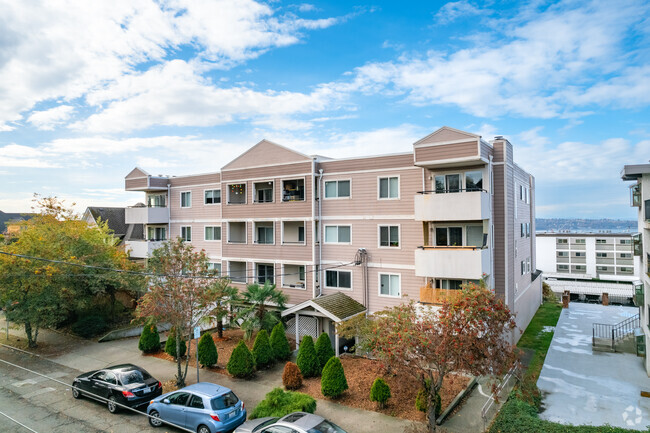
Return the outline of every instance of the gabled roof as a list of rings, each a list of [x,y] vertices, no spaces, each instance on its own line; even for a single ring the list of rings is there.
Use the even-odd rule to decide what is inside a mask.
[[[287,148],[283,146],[264,139],[223,167],[222,170],[229,170],[249,168],[281,163],[300,162],[311,161],[312,158],[304,154]]]
[[[456,129],[451,127],[443,126],[429,135],[421,139],[414,143],[414,145],[423,144],[443,142],[453,141],[460,140],[473,140],[480,139],[481,136]]]
[[[145,177],[149,176],[149,173],[148,173],[144,170],[138,167],[136,167],[124,177],[127,179],[134,178],[138,178]]]
[[[89,213],[94,220],[97,221],[101,218],[101,220],[107,222],[108,228],[111,229],[116,237],[122,237],[127,233],[128,227],[125,223],[125,208],[113,207],[88,207],[85,213]]]
[[[300,311],[307,308],[311,308],[325,315],[336,322],[340,322],[366,311],[365,307],[357,301],[346,295],[340,292],[309,300],[285,310],[281,314],[283,317]]]

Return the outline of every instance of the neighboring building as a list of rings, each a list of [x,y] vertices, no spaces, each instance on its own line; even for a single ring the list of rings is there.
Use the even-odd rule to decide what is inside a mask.
[[[29,213],[7,213],[0,211],[0,233],[6,234],[10,236],[19,233],[22,227],[24,222],[30,219],[35,216],[35,214]]]
[[[637,282],[635,282],[635,304],[639,306],[640,322],[644,335],[645,351],[650,345],[650,339],[648,302],[644,300],[650,300],[650,247],[650,193],[650,164],[641,164],[637,165],[625,165],[620,175],[624,181],[634,181],[630,188],[631,206],[638,208],[638,233],[634,235],[634,254],[640,256],[640,268],[637,274]],[[645,362],[646,371],[650,377],[650,360],[646,355]]]
[[[118,245],[124,245],[126,241],[140,240],[144,240],[144,224],[130,224],[126,223],[125,212],[126,208],[114,207],[88,207],[81,218],[88,223],[92,227],[96,227],[100,220],[107,223],[109,229],[113,232],[113,236],[120,240]]]
[[[433,304],[458,294],[461,284],[483,278],[517,315],[517,326],[524,330],[541,302],[541,279],[535,271],[534,178],[514,163],[512,145],[501,136],[489,143],[476,135],[444,127],[415,143],[412,151],[399,154],[336,159],[305,155],[264,139],[217,172],[177,177],[153,176],[137,167],[125,177],[126,191],[144,191],[146,207],[126,208],[126,223],[145,225],[145,241],[126,241],[132,256],[146,257],[164,240],[178,236],[207,252],[214,268],[229,276],[235,285],[270,280],[288,295],[290,308],[282,314],[293,316],[288,325],[298,335],[334,332],[333,323],[359,313],[359,304],[370,313],[410,300]]]

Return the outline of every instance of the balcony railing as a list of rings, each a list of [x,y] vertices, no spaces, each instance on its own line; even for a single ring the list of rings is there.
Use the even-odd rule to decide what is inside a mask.
[[[418,191],[414,198],[414,208],[415,220],[420,221],[451,221],[484,220],[490,218],[490,196],[488,192],[478,188],[476,189],[462,189],[430,191]]]
[[[431,277],[453,279],[462,279],[479,280],[486,274],[491,274],[491,256],[489,248],[470,246],[420,246],[415,252],[415,270],[416,276]]]
[[[169,221],[169,209],[164,206],[143,206],[141,207],[127,207],[125,210],[125,224],[167,224]]]
[[[420,302],[428,304],[441,304],[445,302],[452,302],[457,300],[462,296],[462,291],[458,290],[440,289],[428,287],[421,287],[420,290]]]

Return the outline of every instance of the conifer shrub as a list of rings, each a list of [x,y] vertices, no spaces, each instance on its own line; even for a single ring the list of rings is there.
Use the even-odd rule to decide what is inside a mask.
[[[254,358],[256,367],[259,369],[265,368],[273,364],[274,359],[269,340],[268,333],[266,330],[262,329],[258,333],[254,342],[253,347],[252,353]]]
[[[211,333],[204,333],[199,340],[197,348],[198,352],[199,363],[206,367],[210,367],[216,365],[218,361],[218,352]]]
[[[177,358],[176,349],[176,343],[175,328],[172,328],[169,333],[165,346],[165,352],[174,358]],[[180,353],[178,357],[182,358],[185,355],[187,348],[185,340],[181,336],[180,347]]]
[[[332,398],[338,398],[344,391],[348,389],[348,384],[345,375],[343,367],[339,358],[333,356],[328,361],[322,371],[321,384],[321,391],[324,396]]]
[[[249,415],[249,419],[268,417],[282,417],[294,412],[304,412],[313,413],[316,409],[316,400],[309,395],[297,392],[289,391],[285,391],[280,388],[275,388],[265,396],[265,397]]]
[[[255,362],[252,354],[242,339],[235,348],[232,353],[228,363],[226,367],[228,372],[233,376],[237,378],[249,378],[253,375],[255,367]]]
[[[314,377],[320,374],[319,362],[316,354],[312,337],[308,335],[303,337],[299,347],[296,364],[297,364],[304,378]]]
[[[97,336],[104,332],[108,327],[108,326],[105,320],[102,316],[94,315],[89,315],[81,318],[71,326],[71,330],[77,335],[84,338],[92,338]]]
[[[369,398],[370,398],[370,401],[377,402],[380,409],[384,408],[387,401],[391,396],[390,386],[381,378],[376,378],[371,387]]]
[[[302,385],[303,381],[303,377],[298,367],[295,363],[291,362],[286,362],[283,372],[282,377],[283,384],[287,390],[295,390],[299,389]]]
[[[157,353],[160,349],[160,337],[154,320],[150,319],[145,324],[142,332],[140,336],[138,347],[142,352],[147,353]]]
[[[331,341],[327,333],[321,333],[317,340],[316,339],[315,348],[316,353],[319,363],[319,373],[323,369],[325,365],[332,356],[335,356],[335,353],[332,347]]]
[[[289,359],[291,355],[291,351],[289,343],[287,338],[285,329],[284,325],[280,322],[274,326],[270,336],[270,343],[273,354],[274,359],[277,361],[284,361]]]

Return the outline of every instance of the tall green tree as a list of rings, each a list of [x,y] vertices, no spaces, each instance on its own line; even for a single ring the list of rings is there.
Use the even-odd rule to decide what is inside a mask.
[[[335,356],[335,352],[332,346],[331,340],[326,332],[322,332],[319,336],[316,341],[315,345],[315,349],[316,353],[319,363],[319,371],[323,371],[322,370],[331,357]]]
[[[255,330],[265,329],[270,333],[272,329],[280,320],[279,311],[285,308],[287,297],[281,290],[277,289],[275,284],[272,284],[267,280],[262,287],[258,283],[248,284],[246,290],[240,295],[244,304],[237,317],[241,320],[241,328],[244,330],[246,339],[250,339]]]
[[[134,274],[139,270],[138,266],[130,262],[127,254],[116,247],[117,239],[113,236],[105,223],[100,222],[97,227],[90,227],[55,197],[42,197],[35,194],[34,201],[38,215],[22,223],[22,228],[14,242],[0,247],[0,261],[0,303],[7,307],[6,313],[8,320],[24,325],[29,347],[36,347],[39,329],[57,326],[71,317],[77,311],[82,311],[92,306],[97,295],[107,295],[114,301],[116,292],[122,290],[135,293],[144,286],[142,278]],[[133,274],[117,271],[133,271]]]

